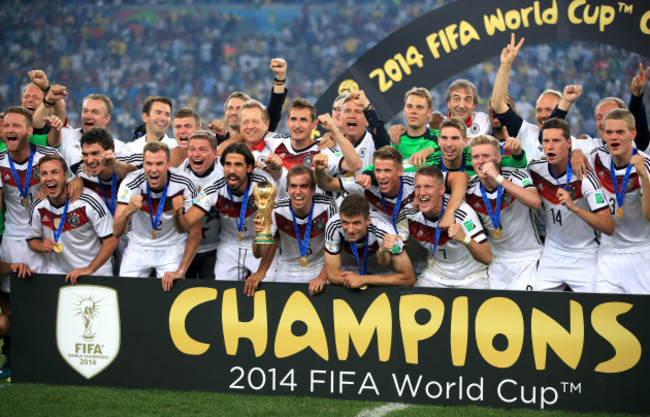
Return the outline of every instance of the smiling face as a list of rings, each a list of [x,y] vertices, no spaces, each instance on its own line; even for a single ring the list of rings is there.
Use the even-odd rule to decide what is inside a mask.
[[[112,172],[106,165],[102,163],[102,157],[105,151],[102,146],[98,143],[94,143],[90,144],[82,144],[82,158],[83,162],[89,170],[91,175],[97,177],[102,176],[106,173],[112,174]]]
[[[308,214],[312,204],[312,200],[315,193],[315,186],[312,186],[309,174],[298,174],[296,175],[292,175],[288,180],[288,192],[291,204],[294,210],[297,215],[304,216]]]
[[[174,119],[172,125],[174,136],[180,149],[188,149],[188,140],[191,135],[201,127],[196,124],[194,117],[189,116],[187,117],[178,117]]]
[[[33,131],[32,127],[27,127],[28,123],[27,118],[23,115],[16,113],[7,113],[2,120],[3,122],[3,131],[5,142],[10,153],[16,153],[25,150],[28,146],[28,139]]]
[[[395,161],[387,159],[374,159],[374,174],[380,190],[384,194],[390,196],[395,196],[399,192],[400,182],[400,178],[403,173],[403,167],[397,167]]]
[[[404,108],[403,109],[407,124],[410,129],[416,130],[421,128],[426,125],[433,112],[430,107],[429,109],[428,100],[424,97],[412,94],[406,98]]]
[[[347,238],[351,242],[358,242],[364,239],[366,235],[368,226],[370,223],[370,217],[364,218],[361,214],[353,216],[345,216],[344,214],[340,214],[341,226]]]
[[[414,190],[415,192],[415,197],[419,204],[420,211],[428,217],[437,217],[440,213],[442,199],[445,191],[445,187],[437,184],[435,178],[429,175],[417,174],[416,173]]]
[[[239,119],[239,113],[241,106],[245,103],[244,99],[236,97],[232,97],[227,103],[225,113],[226,123],[230,129],[238,129],[240,124]]]
[[[195,137],[188,143],[188,161],[193,172],[198,175],[203,175],[213,164],[217,156],[217,150],[213,149],[209,140],[201,137]]]
[[[50,160],[40,163],[38,169],[39,171],[41,187],[52,202],[56,204],[62,202],[67,194],[67,189],[66,184],[68,177],[68,173],[64,169],[60,161],[54,160]]]
[[[540,129],[543,124],[549,117],[554,109],[557,105],[559,101],[557,97],[551,94],[543,94],[538,100],[536,104],[535,111],[535,117],[537,125]]]
[[[105,128],[111,118],[106,109],[106,105],[102,100],[94,99],[88,99],[83,103],[81,116],[82,126],[82,132],[85,132],[93,128]]]
[[[142,116],[143,121],[146,125],[147,133],[155,136],[156,137],[162,137],[169,127],[171,114],[171,109],[169,105],[163,102],[155,101],[152,104],[149,114],[143,113]]]
[[[451,117],[459,118],[465,122],[469,120],[476,107],[474,100],[474,95],[472,90],[468,88],[457,88],[451,92],[451,96],[447,104]]]
[[[461,132],[455,127],[448,126],[441,129],[439,133],[438,143],[441,149],[443,160],[446,166],[448,165],[455,166],[462,159],[463,151],[467,144],[465,138],[463,138]]]
[[[345,136],[355,144],[365,133],[365,128],[367,127],[368,123],[363,113],[363,108],[359,105],[355,104],[352,100],[349,100],[343,104],[342,111],[342,123]]]
[[[28,88],[24,92],[22,97],[22,101],[21,105],[30,111],[33,115],[36,110],[41,104],[44,98],[44,94],[40,88],[34,85],[33,85]]]
[[[149,185],[152,190],[158,191],[163,189],[167,181],[167,176],[169,168],[169,161],[166,153],[162,150],[155,152],[145,151],[143,156],[144,158],[144,171]]]
[[[240,118],[240,132],[244,138],[244,142],[250,147],[257,145],[261,141],[268,130],[269,122],[264,120],[262,109],[255,107],[251,107],[249,108],[245,108],[241,111]]]
[[[239,194],[244,193],[249,174],[252,172],[253,166],[246,164],[245,158],[243,155],[236,153],[228,153],[225,158],[223,165],[224,169],[224,174],[228,188],[233,192]]]
[[[291,108],[289,113],[288,122],[288,127],[292,141],[302,144],[310,140],[312,131],[316,128],[317,121],[312,118],[311,110],[307,108]]]

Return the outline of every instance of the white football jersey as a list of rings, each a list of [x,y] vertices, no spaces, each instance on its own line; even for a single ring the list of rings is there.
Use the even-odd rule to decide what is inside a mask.
[[[313,167],[313,160],[315,156],[321,152],[317,143],[313,143],[305,149],[295,150],[292,145],[292,141],[290,136],[278,133],[270,133],[265,136],[264,141],[270,151],[280,156],[283,162],[284,166],[287,170],[296,165],[304,165],[308,167]],[[341,154],[333,151],[323,152],[328,154],[328,166],[327,170],[328,174],[333,175],[340,173],[340,165],[343,158]]]
[[[146,144],[146,135],[126,144],[129,149],[131,153],[142,154],[144,147]],[[172,149],[178,147],[177,141],[173,138],[171,138],[166,134],[159,140],[167,145],[169,149]]]
[[[65,125],[61,130],[61,144],[57,149],[65,159],[69,166],[73,165],[82,160],[82,149],[80,141],[83,134],[81,128],[73,128]],[[116,157],[121,156],[127,156],[133,153],[127,146],[125,143],[113,137],[114,143],[114,148]]]

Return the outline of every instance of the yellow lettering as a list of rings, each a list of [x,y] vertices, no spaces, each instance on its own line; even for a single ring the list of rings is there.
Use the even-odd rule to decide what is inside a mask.
[[[506,30],[506,27],[504,21],[503,15],[500,9],[498,7],[496,10],[496,15],[484,15],[484,23],[486,32],[490,37],[494,34],[497,29],[502,32]]]
[[[496,297],[488,300],[483,303],[476,314],[475,327],[477,345],[482,356],[490,365],[500,368],[506,368],[512,366],[518,359],[523,345],[524,333],[524,323],[522,313],[518,305],[512,300],[501,297]],[[503,350],[497,350],[493,344],[495,336],[502,334],[507,338],[507,347]]]
[[[423,294],[403,295],[400,300],[399,312],[401,327],[402,338],[406,362],[414,364],[418,364],[419,342],[428,338],[435,334],[441,326],[444,315],[444,303],[438,298],[434,296]],[[420,310],[427,310],[430,314],[430,318],[427,323],[419,324],[415,318],[415,314]]]
[[[558,12],[556,0],[553,0],[553,5],[542,13],[542,18],[545,24],[556,24],[558,19]]]
[[[601,10],[599,22],[599,29],[602,33],[605,27],[613,22],[615,15],[615,11],[614,7],[606,5],[602,5]]]
[[[460,21],[460,39],[461,45],[465,46],[467,44],[473,39],[480,40],[480,38],[477,32],[472,25],[465,21]]]
[[[594,13],[591,15],[589,15],[590,5],[586,5],[583,13],[583,17],[586,24],[592,24],[596,23],[598,16],[599,7],[597,5],[594,9]]]
[[[567,14],[570,22],[574,24],[578,24],[582,23],[582,20],[576,16],[576,9],[586,3],[586,0],[576,0],[572,1],[568,8],[568,10]]]
[[[599,305],[592,311],[591,320],[592,326],[597,333],[609,342],[615,351],[615,355],[608,360],[597,365],[594,371],[604,373],[620,373],[630,369],[638,363],[641,357],[642,348],[640,343],[634,334],[620,324],[616,318],[620,315],[629,311],[633,306],[632,304],[619,302],[612,302]]]
[[[563,362],[573,369],[577,367],[581,358],[584,342],[584,323],[583,310],[581,305],[574,301],[570,301],[570,332],[567,332],[561,325],[544,313],[533,307],[531,323],[532,344],[536,369],[541,370],[546,369],[547,349],[549,345]]]
[[[468,297],[459,297],[454,300],[452,307],[452,313],[450,331],[450,342],[452,359],[453,365],[458,367],[466,365],[465,364],[468,342],[468,329],[469,325],[468,310]]]
[[[275,354],[278,358],[282,358],[290,356],[303,350],[308,347],[311,347],[315,353],[325,360],[329,358],[326,336],[322,323],[314,307],[306,295],[301,292],[297,291],[290,296],[285,306],[280,319],[275,340]],[[300,336],[296,336],[292,330],[292,325],[296,322],[301,322],[305,324],[307,329],[304,335]]]
[[[349,340],[351,340],[360,357],[364,355],[376,331],[377,334],[379,360],[384,362],[389,360],[392,340],[392,324],[391,307],[387,294],[382,294],[373,301],[359,323],[353,311],[346,301],[337,299],[333,303],[333,314],[336,346],[339,360],[344,360],[348,359]]]
[[[212,288],[197,287],[183,291],[174,301],[170,309],[169,318],[169,326],[171,339],[177,349],[183,353],[190,355],[200,355],[206,352],[210,345],[205,343],[199,342],[189,336],[185,324],[187,316],[192,309],[203,303],[217,299],[217,290]]]
[[[516,10],[512,10],[505,13],[505,22],[508,28],[512,30],[518,29],[520,25],[521,21],[521,17],[519,12]]]
[[[643,34],[650,35],[650,24],[649,26],[650,18],[650,10],[644,13],[641,19],[640,24],[640,29]]]
[[[224,291],[222,310],[222,323],[225,346],[227,355],[236,355],[240,339],[244,338],[248,339],[252,342],[256,357],[262,356],[266,348],[268,337],[268,327],[266,297],[265,291],[256,291],[254,297],[254,311],[253,318],[247,322],[243,322],[239,320],[237,300],[237,289],[234,288]]]
[[[451,24],[445,28],[445,33],[449,43],[451,47],[451,49],[455,50],[458,49],[458,44],[457,46],[456,40],[458,37],[458,33],[457,35],[456,28],[459,27],[455,24]],[[450,51],[446,49],[448,53]]]
[[[439,54],[438,49],[440,45],[441,44],[435,40],[439,37],[437,33],[432,33],[426,37],[427,44],[434,58],[436,59],[440,57],[440,52]]]
[[[533,9],[533,7],[530,7],[526,8],[522,8],[521,11],[521,16],[523,23],[524,27],[529,27],[530,24],[529,23],[528,16]]]

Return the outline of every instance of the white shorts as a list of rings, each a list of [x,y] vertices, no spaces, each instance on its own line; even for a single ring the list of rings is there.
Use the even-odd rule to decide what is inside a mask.
[[[25,239],[9,238],[11,237],[4,236],[0,248],[0,260],[9,263],[24,263],[31,269],[41,273],[45,271],[46,263],[43,256],[34,252],[29,248]],[[10,277],[8,275],[0,277],[0,290],[6,293],[10,293]]]
[[[324,266],[324,261],[311,263],[304,267],[300,266],[296,260],[293,265],[287,262],[279,261],[278,266],[273,279],[265,279],[265,281],[274,282],[308,283],[319,276]]]
[[[432,272],[430,267],[427,267],[422,274],[419,275],[414,286],[419,287],[446,288],[482,289],[489,289],[490,287],[487,273],[477,273],[468,275],[463,279],[451,279]]]
[[[109,260],[92,274],[92,276],[113,276],[113,267],[112,258],[109,258]],[[70,271],[66,271],[62,270],[59,266],[49,262],[46,268],[46,273],[50,274],[54,274],[67,275]],[[84,267],[82,264],[77,267]]]
[[[574,257],[555,254],[544,251],[538,267],[533,289],[541,291],[545,290],[558,291],[563,291],[568,285],[571,290],[577,292],[596,292],[596,279],[597,263],[598,259],[595,257]]]
[[[175,247],[157,250],[144,250],[133,245],[128,245],[123,253],[122,262],[120,266],[120,277],[148,277],[154,269],[158,278],[162,278],[165,272],[174,272],[178,269],[184,253],[184,247]]]
[[[491,289],[514,290],[532,290],[535,279],[536,271],[539,260],[521,260],[517,261],[506,258],[498,260],[494,259],[488,267],[488,275]]]
[[[600,249],[597,267],[596,284],[596,291],[602,293],[650,294],[650,248],[643,248],[638,252],[626,254],[617,253],[613,253]]]
[[[247,249],[236,247],[229,245],[220,244],[217,249],[217,258],[214,271],[215,276],[215,280],[231,280],[244,281],[253,273],[257,272],[261,260],[254,257],[252,249]],[[264,280],[271,281],[274,279],[278,255],[277,253],[268,270]]]

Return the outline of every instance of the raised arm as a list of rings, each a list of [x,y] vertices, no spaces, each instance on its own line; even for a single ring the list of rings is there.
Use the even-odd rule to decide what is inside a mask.
[[[316,180],[317,186],[324,191],[337,192],[344,192],[338,179],[330,175],[326,172],[328,165],[328,156],[324,154],[317,154],[314,158],[314,169]]]
[[[329,113],[326,113],[318,116],[318,121],[322,126],[333,134],[334,139],[339,146],[343,155],[343,160],[341,164],[341,171],[356,171],[362,168],[362,163],[354,147],[350,141],[345,138],[335,125]]]

